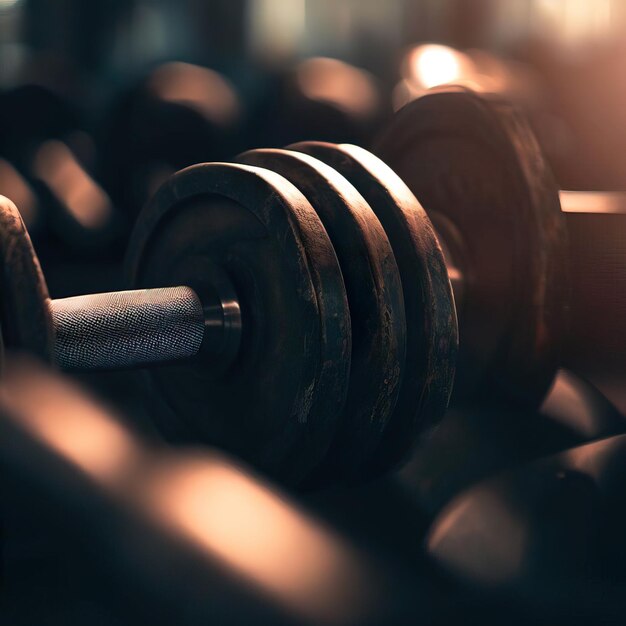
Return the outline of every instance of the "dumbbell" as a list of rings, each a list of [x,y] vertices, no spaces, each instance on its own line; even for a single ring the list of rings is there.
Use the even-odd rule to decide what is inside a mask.
[[[312,57],[303,60],[290,67],[285,67],[271,73],[266,71],[261,85],[259,101],[253,108],[247,132],[251,145],[283,145],[312,137],[329,142],[348,142],[360,145],[368,145],[387,112],[382,105],[383,100],[381,90],[374,77],[365,70],[333,58]]]
[[[3,287],[7,295],[2,322],[5,345],[29,349],[69,369],[126,367],[179,360],[178,364],[151,368],[152,389],[159,399],[161,427],[173,439],[215,442],[286,482],[297,483],[314,474],[314,482],[358,476],[394,464],[408,453],[418,433],[434,423],[445,409],[451,388],[456,347],[456,319],[444,259],[429,222],[415,198],[394,174],[372,155],[354,147],[354,162],[360,169],[361,182],[381,197],[375,212],[355,188],[335,170],[308,155],[291,151],[254,151],[240,156],[242,163],[264,162],[276,171],[244,164],[202,164],[179,172],[160,188],[140,217],[129,247],[127,262],[133,292],[112,293],[50,301],[31,243],[13,205],[5,200],[2,210]]]
[[[76,103],[69,100],[56,90],[37,84],[23,84],[0,94],[0,191],[9,197],[21,198],[20,209],[44,256],[54,262],[67,257],[87,258],[102,254],[115,245],[122,229],[119,215],[107,194],[94,178],[95,158],[95,145]]]
[[[395,165],[421,200],[422,189],[427,191],[425,205],[443,247],[461,321],[460,343],[463,357],[458,368],[457,411],[448,414],[443,426],[422,443],[407,472],[408,481],[420,491],[421,502],[432,511],[466,480],[517,459],[531,458],[595,438],[624,431],[624,417],[589,383],[558,367],[567,364],[586,374],[593,368],[610,368],[617,380],[623,380],[623,340],[618,321],[623,310],[619,287],[610,290],[611,280],[624,281],[624,246],[620,243],[619,224],[626,229],[626,220],[618,215],[619,196],[558,191],[529,126],[507,103],[484,99],[464,89],[436,90],[400,114],[376,144],[382,158]],[[499,236],[501,248],[508,234],[517,238],[516,254],[525,249],[531,256],[524,276],[531,284],[519,284],[519,277],[502,275],[497,255],[506,261],[508,256],[492,246]],[[293,146],[327,162],[351,180],[349,147],[312,143]],[[490,149],[502,153],[500,161],[517,186],[504,187],[506,180],[491,180],[487,160]],[[516,316],[492,327],[490,313],[507,307],[509,299],[517,304]],[[478,439],[480,454],[474,457],[467,442],[479,435],[485,441],[502,442],[490,455],[489,445]],[[373,207],[381,201],[356,183]],[[492,232],[484,226],[482,211],[494,219]],[[573,294],[569,291],[569,273],[577,278]],[[405,145],[402,141],[416,125],[419,129]],[[604,202],[603,211],[594,211],[592,201]],[[480,249],[483,236],[489,237],[486,250]],[[479,156],[464,161],[472,148]],[[610,330],[595,322],[603,317]],[[523,272],[523,262],[516,257],[518,271]],[[464,439],[453,439],[464,428]],[[570,315],[574,322],[568,330]]]
[[[179,169],[199,162],[230,158],[241,149],[240,136],[243,115],[242,104],[236,90],[225,77],[210,69],[186,63],[170,62],[156,66],[115,95],[103,116],[96,134],[98,146],[98,171],[107,190],[133,223],[139,211],[162,182]]]
[[[426,539],[426,549],[441,570],[479,595],[482,601],[484,592],[505,598],[508,606],[523,607],[531,619],[536,615],[544,619],[549,616],[552,623],[619,623],[626,609],[623,592],[626,549],[623,531],[626,514],[624,491],[626,484],[626,435],[620,435],[599,440],[520,466],[481,482],[458,495],[437,517]]]
[[[172,290],[93,296],[47,303],[43,281],[33,262],[33,252],[20,228],[5,229],[22,242],[24,262],[40,286],[32,299],[41,321],[38,337],[53,337],[55,360],[65,367],[116,367],[188,357],[184,365],[152,369],[153,390],[166,401],[161,424],[171,436],[212,441],[237,452],[273,474],[297,482],[310,475],[335,477],[384,471],[406,455],[417,438],[443,412],[451,389],[456,341],[455,314],[443,255],[426,215],[404,183],[382,161],[358,147],[303,142],[285,150],[255,150],[238,157],[244,164],[203,164],[180,172],[161,188],[141,216],[131,243],[128,263],[132,286],[146,288],[183,285]],[[518,397],[531,403],[543,394],[555,368],[563,284],[557,280],[561,257],[558,198],[529,129],[512,113],[504,134],[498,116],[483,114],[508,161],[505,172],[515,183],[513,197],[521,208],[488,205],[508,216],[504,224],[517,224],[523,216],[532,215],[531,232],[511,230],[519,239],[517,248],[538,252],[524,281],[462,281],[455,273],[456,239],[444,236],[448,265],[464,309],[473,298],[494,303],[494,316],[478,325],[488,364]],[[525,308],[517,311],[519,324],[503,324],[499,296],[508,296],[521,307],[524,289],[531,291]],[[461,105],[467,101],[488,111],[488,106],[470,94],[461,94]],[[502,201],[499,186],[492,182],[495,200]],[[466,343],[472,346],[477,339],[469,331]],[[536,168],[527,178],[522,164]],[[448,235],[441,219],[435,219],[440,231]],[[462,173],[463,158],[451,168]],[[484,252],[495,263],[495,251]]]
[[[624,381],[626,346],[623,324],[626,280],[623,239],[626,228],[625,204],[617,194],[597,194],[559,191],[527,122],[508,104],[494,97],[481,97],[459,86],[435,89],[403,108],[378,138],[374,150],[405,181],[426,209],[449,259],[459,318],[461,343],[454,397],[461,403],[478,398],[512,398],[527,406],[539,405],[558,365],[565,365],[601,384],[603,380]],[[617,395],[610,396],[623,411],[625,404]]]

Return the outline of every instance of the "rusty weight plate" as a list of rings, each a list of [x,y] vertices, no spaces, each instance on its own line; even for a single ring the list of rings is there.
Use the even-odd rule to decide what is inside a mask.
[[[232,451],[267,473],[289,484],[299,483],[321,460],[329,447],[347,392],[351,345],[350,321],[343,281],[334,250],[315,211],[295,187],[275,173],[249,166],[216,163],[196,165],[181,171],[162,186],[141,214],[131,241],[127,262],[132,288],[190,285],[201,297],[226,280],[232,287],[241,307],[242,327],[241,345],[234,361],[224,362],[218,354],[200,356],[195,361],[152,368],[149,374],[153,394],[160,399],[158,417],[165,432],[175,440],[200,441]]]
[[[23,221],[14,203],[0,195],[0,261],[1,265],[0,290],[2,301],[0,307],[0,321],[2,352],[5,348],[29,352],[47,361],[51,359],[53,340],[52,321],[47,304],[49,297],[47,288],[40,265]]]
[[[385,427],[395,407],[405,366],[406,325],[400,277],[391,246],[382,226],[365,200],[349,182],[333,169],[311,156],[287,150],[252,150],[238,157],[242,162],[269,168],[287,178],[301,190],[318,213],[334,246],[345,282],[353,332],[352,362],[348,395],[344,412],[334,443],[317,476],[323,482],[341,477],[351,479],[360,477],[369,458],[380,442]]]
[[[371,463],[372,472],[377,473],[392,468],[406,458],[422,433],[438,422],[445,412],[452,389],[458,341],[456,312],[444,259],[431,223],[422,207],[403,181],[384,163],[376,156],[364,149],[353,145],[322,142],[303,142],[291,145],[289,149],[307,153],[327,163],[349,180],[367,201],[382,224],[391,244],[401,277],[407,326],[407,344],[405,368],[397,404],[380,445]]]

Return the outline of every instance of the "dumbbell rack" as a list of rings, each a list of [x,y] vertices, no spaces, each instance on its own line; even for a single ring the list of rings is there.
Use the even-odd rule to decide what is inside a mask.
[[[142,368],[149,365],[152,393],[160,402],[159,424],[171,438],[228,449],[281,482],[307,489],[338,483],[339,498],[361,502],[355,482],[380,477],[393,513],[425,526],[431,519],[415,519],[416,500],[391,495],[403,481],[390,472],[417,447],[417,458],[434,438],[432,428],[445,412],[452,387],[457,340],[455,312],[460,311],[461,349],[455,406],[501,412],[504,421],[517,411],[534,411],[544,398],[558,366],[567,362],[621,369],[621,350],[614,347],[623,302],[611,285],[596,277],[624,273],[619,235],[608,231],[623,221],[620,200],[608,195],[590,197],[558,192],[528,125],[511,107],[457,89],[434,92],[405,108],[381,137],[376,149],[402,176],[404,182],[381,159],[355,146],[305,142],[282,149],[254,150],[238,156],[235,163],[200,164],[179,172],[163,185],[141,215],[128,252],[127,265],[132,290],[51,300],[29,239],[14,205],[3,201],[0,234],[3,305],[1,325],[4,347],[32,352],[67,370]],[[41,435],[53,433],[28,417],[40,409],[22,398],[20,406],[7,404],[1,427],[23,445],[41,447],[58,474],[49,477],[55,488],[71,495],[77,478],[58,469],[68,463],[97,478],[116,506],[123,501],[121,520],[139,513],[141,522],[170,524],[166,509],[146,512],[139,488],[128,501],[120,467],[151,467],[152,452],[138,448],[132,463],[112,449],[114,464],[93,466],[72,453],[88,454],[99,419],[76,435],[77,449]],[[525,503],[527,475],[544,485],[544,470],[562,482],[574,471],[593,477],[593,458],[619,458],[620,438],[601,445],[563,454],[511,479],[516,488],[481,486],[459,515],[455,501],[441,515],[430,536],[430,553],[451,571],[447,549],[452,544],[456,555],[473,553],[459,549],[484,510],[475,504],[515,492],[516,502]],[[42,466],[23,465],[9,443],[4,455],[12,472],[36,472],[32,483],[47,496],[50,490]],[[329,575],[354,568],[372,574],[364,563],[338,559],[343,547],[330,560]],[[607,310],[606,327],[588,322],[594,305]],[[125,434],[109,426],[122,451],[136,448]],[[5,402],[21,384],[23,379],[7,376]],[[419,577],[397,575],[403,585],[425,585]],[[197,518],[189,519],[191,534],[182,541],[194,543]],[[611,206],[611,211],[590,212],[593,202]],[[368,587],[357,575],[338,581]],[[340,616],[339,623],[360,623],[352,613]],[[352,597],[340,595],[345,607],[353,609]],[[374,551],[389,549],[379,536]],[[324,498],[310,500],[324,512]],[[570,276],[582,278],[570,292]],[[432,224],[411,190],[422,199]],[[377,487],[363,487],[366,500]],[[489,555],[489,533],[481,538]],[[584,214],[573,204],[584,200]],[[401,591],[392,602],[410,597]],[[574,334],[565,332],[571,317]],[[203,495],[192,489],[194,502]]]

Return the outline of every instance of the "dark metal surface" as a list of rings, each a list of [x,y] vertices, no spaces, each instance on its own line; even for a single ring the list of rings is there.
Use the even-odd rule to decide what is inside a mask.
[[[266,167],[282,175],[302,191],[318,214],[329,236],[338,258],[345,283],[352,328],[352,359],[347,400],[337,433],[329,454],[319,472],[320,480],[324,481],[342,476],[357,477],[381,440],[384,429],[394,410],[405,368],[406,326],[400,277],[391,246],[382,226],[367,202],[349,182],[329,166],[307,155],[287,150],[265,149],[251,151],[237,157],[244,163]]]
[[[508,104],[485,99],[462,88],[448,88],[431,92],[402,109],[379,138],[375,150],[404,180],[423,205],[441,236],[452,249],[462,249],[466,283],[462,309],[459,313],[460,337],[459,365],[455,397],[462,399],[481,397],[485,401],[498,394],[532,406],[540,403],[551,382],[561,358],[561,341],[567,326],[568,281],[565,262],[567,237],[556,187],[533,134],[526,122]]]
[[[307,153],[327,163],[348,179],[364,197],[381,222],[390,241],[401,277],[407,328],[407,345],[403,379],[395,409],[371,465],[375,473],[388,469],[405,459],[423,432],[440,420],[447,406],[453,383],[458,337],[454,304],[444,259],[431,224],[422,207],[403,181],[385,164],[372,154],[356,146],[344,144],[340,145],[320,142],[301,142],[288,148]]]
[[[597,439],[626,432],[626,419],[594,386],[567,370],[559,370],[554,383],[539,410],[520,409],[505,403],[496,406],[450,409],[436,429],[423,439],[409,462],[400,472],[402,479],[424,511],[435,514],[454,496],[473,484],[506,469]]]
[[[215,287],[215,273],[226,275],[239,299],[242,322],[241,348],[235,361],[225,366],[202,354],[189,363],[153,368],[149,374],[156,413],[165,432],[173,438],[210,443],[234,452],[269,473],[293,484],[303,479],[322,459],[333,437],[347,391],[351,341],[350,322],[342,276],[331,243],[314,209],[295,187],[277,174],[258,168],[229,164],[202,164],[179,172],[160,189],[141,215],[129,247],[128,268],[132,287],[143,288],[184,284],[203,294]]]
[[[191,288],[182,286],[167,288],[85,295],[49,301],[55,335],[54,362],[63,369],[115,369],[192,357],[198,352],[203,342],[205,324],[220,325],[222,320],[221,309],[209,311],[213,318],[205,320],[202,302]]]
[[[621,435],[588,444],[507,472],[479,484],[461,494],[446,507],[432,527],[427,543],[428,550],[440,567],[474,592],[488,593],[491,601],[500,599],[512,610],[522,607],[541,616],[542,623],[593,623],[622,624],[626,608],[624,592],[626,545],[624,540],[626,471],[626,435]]]

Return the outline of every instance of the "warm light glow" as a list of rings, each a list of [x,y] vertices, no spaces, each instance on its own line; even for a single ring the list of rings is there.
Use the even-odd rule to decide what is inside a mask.
[[[462,85],[479,92],[493,91],[497,81],[492,80],[478,69],[471,56],[447,46],[436,44],[424,44],[412,48],[405,56],[401,66],[402,78],[394,89],[392,96],[392,102],[394,110],[398,110],[407,103],[423,95],[425,91],[434,87],[451,84]]]
[[[532,4],[532,27],[537,31],[548,36],[552,39],[573,47],[577,46],[587,41],[604,37],[610,32],[612,25],[612,0],[535,0]]]
[[[453,83],[463,77],[466,72],[468,61],[463,54],[449,47],[436,44],[426,44],[414,48],[409,54],[406,61],[408,74],[417,84],[426,89],[441,85]]]
[[[472,50],[467,52],[467,57],[471,65],[471,75],[467,78],[475,83],[477,91],[491,93],[503,93],[512,91],[516,88],[515,81],[526,81],[527,68],[522,64],[513,65],[511,61],[506,61],[484,50]],[[516,102],[521,97],[524,90],[515,97]]]
[[[376,111],[379,105],[378,93],[373,78],[365,71],[338,60],[329,58],[318,57],[309,59],[301,63],[297,70],[297,80],[304,95],[311,100],[332,104],[337,108],[350,114],[365,118],[372,116]]]
[[[551,420],[558,422],[588,438],[593,438],[596,434],[598,427],[596,411],[592,400],[581,391],[577,379],[569,374],[566,370],[562,370],[556,377],[542,405],[542,413],[548,414]]]
[[[392,94],[392,107],[394,111],[397,111],[407,104],[420,96],[424,91],[414,86],[410,80],[402,79],[394,88]]]
[[[355,622],[369,610],[363,603],[366,589],[357,587],[364,584],[364,578],[351,554],[329,534],[276,494],[227,462],[214,458],[211,463],[199,456],[195,459],[175,459],[168,466],[162,466],[142,490],[147,505],[169,526],[233,569],[298,615],[310,619],[314,623]]]
[[[48,185],[51,190],[79,223],[85,228],[94,229],[104,226],[111,217],[112,207],[109,198],[102,188],[92,179],[79,163],[70,149],[63,142],[56,140],[48,140],[39,147],[35,156],[33,167],[35,175]]]
[[[563,453],[563,466],[571,470],[580,472],[591,477],[599,482],[607,475],[607,467],[611,467],[615,462],[615,460],[623,458],[626,437],[622,435],[612,437],[577,447]]]
[[[138,461],[140,447],[130,433],[111,417],[107,411],[92,401],[72,384],[31,368],[25,371],[15,364],[4,373],[1,401],[2,406],[12,414],[19,415],[19,425],[28,431],[29,435],[43,444],[45,448],[51,449],[85,473],[100,482],[123,480],[129,468]]]
[[[439,517],[427,540],[428,550],[445,567],[462,574],[467,574],[476,582],[487,585],[497,585],[504,584],[518,574],[526,553],[528,539],[522,519],[515,512],[510,502],[501,499],[497,493],[492,493],[487,487],[471,491],[454,500]]]
[[[269,601],[307,623],[324,624],[362,624],[378,604],[370,564],[327,529],[276,492],[221,455],[205,450],[184,452],[155,447],[143,442],[65,379],[20,360],[11,359],[0,384],[0,421],[10,422],[46,451],[57,456],[61,466],[73,466],[92,480],[92,487],[166,538],[192,550],[195,557],[205,557],[209,570],[227,571],[266,596]]]
[[[614,192],[591,192],[569,191],[560,191],[560,197],[561,207],[564,212],[579,213],[607,213],[622,214],[626,213],[626,193]]]
[[[17,207],[25,224],[28,229],[32,228],[37,218],[38,209],[36,196],[28,183],[14,167],[12,164],[4,159],[0,158],[0,193],[5,196],[11,199]]]
[[[154,71],[149,80],[149,86],[159,98],[168,102],[186,105],[217,124],[226,126],[235,122],[240,114],[240,104],[233,87],[217,72],[195,65],[178,62],[173,62],[162,65]]]
[[[405,56],[401,66],[402,78],[394,89],[392,97],[393,109],[397,110],[409,102],[421,96],[430,88],[445,85],[457,85],[466,87],[476,92],[489,94],[516,93],[511,97],[517,101],[521,95],[532,88],[528,83],[528,75],[521,63],[516,66],[482,50],[470,50],[463,52],[447,46],[436,44],[424,44],[412,48]]]

